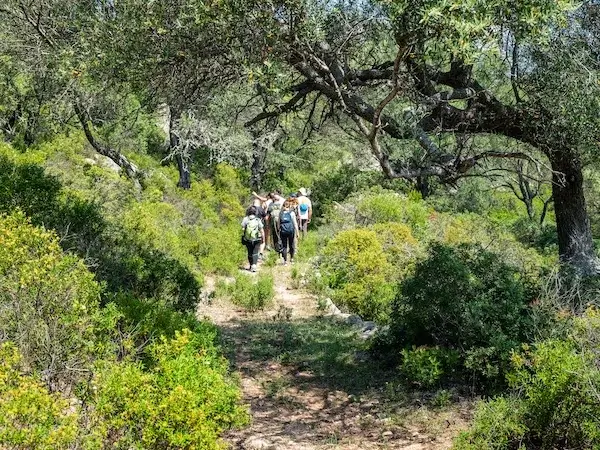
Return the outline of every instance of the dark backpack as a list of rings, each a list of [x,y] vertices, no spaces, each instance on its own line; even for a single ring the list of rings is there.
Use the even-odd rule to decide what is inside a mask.
[[[282,211],[280,218],[280,232],[286,234],[293,234],[295,231],[294,225],[292,217],[292,211]]]

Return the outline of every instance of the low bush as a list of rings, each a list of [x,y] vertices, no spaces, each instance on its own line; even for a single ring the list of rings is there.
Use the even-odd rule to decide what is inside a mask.
[[[423,251],[422,247],[414,237],[410,229],[407,225],[398,223],[380,223],[370,227],[377,235],[377,239],[381,242],[384,252],[393,268],[393,278],[397,281],[401,281],[412,271],[417,260],[423,256]]]
[[[594,358],[571,341],[546,341],[537,344],[512,358],[513,369],[507,377],[513,393],[507,397],[480,403],[471,430],[460,435],[454,447],[459,450],[526,448],[549,450],[559,448],[597,448],[600,444],[600,409],[597,392],[600,382],[600,372]]]
[[[379,188],[374,188],[369,191],[349,198],[348,202],[356,205],[356,223],[363,226],[379,223],[384,223],[395,222],[407,224],[416,236],[421,236],[425,234],[428,228],[428,220],[433,211],[433,209],[421,200],[399,194],[394,192]]]
[[[14,341],[23,357],[24,364],[42,373],[44,380],[54,389],[73,384],[91,365],[95,358],[104,355],[108,347],[104,333],[114,325],[105,322],[105,318],[99,308],[100,287],[81,260],[73,256],[63,254],[55,234],[30,225],[22,214],[16,213],[9,216],[0,216],[0,327],[0,334],[3,339]]]
[[[527,429],[522,420],[521,404],[513,398],[500,397],[489,401],[481,402],[477,405],[472,425],[469,431],[461,433],[455,441],[453,450],[494,450],[523,449],[528,448],[521,445]]]
[[[527,246],[532,247],[547,253],[555,253],[558,245],[557,238],[556,225],[542,225],[528,218],[521,218],[513,223],[511,229],[517,240]]]
[[[124,362],[106,364],[98,370],[92,382],[88,401],[92,407],[89,418],[94,434],[108,447],[118,449],[143,448],[147,450],[173,448],[222,449],[223,445],[219,437],[222,431],[232,427],[247,424],[249,416],[246,409],[240,406],[240,392],[236,384],[227,377],[227,362],[207,348],[204,337],[185,329],[172,339],[164,338],[151,347],[152,370],[145,372],[139,364]]]
[[[24,374],[22,366],[23,360],[15,345],[9,342],[0,344],[0,447],[6,449],[32,449],[47,450],[68,448],[75,442],[77,435],[78,409],[73,407],[58,394],[50,394],[40,381],[33,376]]]
[[[240,262],[245,260],[246,250],[240,243],[240,238],[241,230],[238,222],[218,227],[197,227],[192,233],[193,242],[191,248],[194,255],[197,259],[201,268],[204,273],[211,272],[221,275],[231,276],[238,272],[240,266]]]
[[[148,361],[148,346],[161,337],[173,338],[178,330],[189,329],[205,339],[207,349],[216,338],[216,329],[206,322],[198,321],[193,312],[183,312],[174,310],[172,306],[160,299],[142,299],[126,293],[122,293],[112,297],[112,303],[108,305],[115,308],[115,313],[118,318],[118,358],[132,360],[142,359],[144,361]]]
[[[244,274],[238,274],[232,283],[228,283],[220,282],[217,286],[217,295],[229,298],[233,303],[250,311],[255,311],[262,310],[271,303],[275,295],[273,282],[273,278],[271,275],[260,273],[256,279]]]
[[[459,364],[459,354],[457,351],[436,347],[414,347],[410,349],[403,349],[401,352],[401,359],[400,372],[405,377],[406,381],[419,387],[427,389],[435,386],[445,379],[449,379],[457,369]]]
[[[454,248],[440,244],[430,246],[428,258],[417,264],[414,275],[403,282],[400,293],[395,302],[392,317],[392,333],[396,338],[396,342],[402,345],[437,346],[458,350],[465,356],[473,359],[473,369],[485,362],[502,368],[506,366],[511,350],[517,347],[528,338],[527,333],[531,325],[531,317],[529,304],[533,297],[527,281],[518,270],[504,263],[501,257],[474,245],[465,245]],[[478,361],[479,356],[485,361]]]
[[[368,320],[376,319],[382,321],[386,321],[391,302],[395,295],[394,285],[391,281],[393,271],[376,232],[368,229],[354,229],[341,232],[325,246],[319,268],[325,285],[330,289],[334,302],[342,306]]]

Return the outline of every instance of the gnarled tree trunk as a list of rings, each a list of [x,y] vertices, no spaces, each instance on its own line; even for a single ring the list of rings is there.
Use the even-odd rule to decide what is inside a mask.
[[[581,162],[573,150],[563,149],[548,154],[553,171],[553,183],[552,187],[556,219],[559,253],[561,260],[572,265],[581,275],[595,275],[600,273],[600,261],[595,253],[583,189],[583,175]]]
[[[178,152],[174,157],[178,168],[179,176],[179,180],[177,186],[186,189],[191,189],[191,180],[190,163],[189,158],[185,154]],[[176,114],[171,108],[169,122],[169,134],[170,150],[172,154],[174,152],[179,143],[179,139],[174,130],[175,117],[180,115]]]
[[[144,175],[135,164],[118,151],[97,140],[93,134],[89,126],[89,117],[87,111],[76,101],[73,106],[88,141],[93,148],[99,153],[109,158],[123,169],[129,178],[136,180],[142,179]]]

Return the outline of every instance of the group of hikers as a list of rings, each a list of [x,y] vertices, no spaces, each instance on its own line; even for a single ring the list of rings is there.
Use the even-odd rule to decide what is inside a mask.
[[[297,192],[285,198],[277,191],[268,193],[265,197],[253,192],[253,203],[247,210],[242,223],[243,234],[242,243],[247,247],[249,268],[251,272],[256,272],[259,261],[263,259],[264,250],[273,250],[280,254],[283,260],[283,265],[288,265],[288,255],[290,264],[294,263],[294,258],[296,254],[300,237],[305,238],[308,231],[308,226],[312,218],[312,204],[305,188],[300,188]]]

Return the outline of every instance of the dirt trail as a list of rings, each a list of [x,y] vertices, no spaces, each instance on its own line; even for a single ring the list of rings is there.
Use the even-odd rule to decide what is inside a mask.
[[[450,448],[452,439],[460,429],[465,428],[470,415],[470,402],[459,402],[445,408],[433,409],[423,405],[420,399],[413,399],[395,391],[394,385],[386,382],[375,366],[360,349],[361,341],[350,326],[321,315],[315,298],[301,289],[291,289],[290,267],[272,268],[276,296],[271,307],[258,313],[249,313],[225,300],[214,299],[199,306],[198,316],[209,318],[221,328],[224,348],[229,354],[233,369],[239,373],[245,402],[250,406],[252,424],[245,429],[231,431],[224,437],[232,449],[312,450],[323,449],[355,450],[362,449],[398,449],[417,450]],[[207,280],[207,292],[214,288],[215,280]]]

